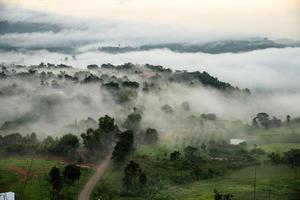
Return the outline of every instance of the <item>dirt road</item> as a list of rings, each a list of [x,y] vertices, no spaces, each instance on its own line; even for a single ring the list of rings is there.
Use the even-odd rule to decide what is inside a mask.
[[[109,154],[97,167],[95,172],[88,181],[80,193],[78,197],[78,200],[89,200],[92,192],[94,188],[104,172],[108,165],[111,157],[111,154]]]

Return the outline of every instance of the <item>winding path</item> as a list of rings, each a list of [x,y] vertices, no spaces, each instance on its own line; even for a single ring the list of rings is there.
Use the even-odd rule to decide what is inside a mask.
[[[92,192],[96,185],[99,180],[107,167],[109,163],[111,156],[111,152],[97,167],[95,172],[94,173],[90,178],[80,193],[78,197],[78,200],[89,200]]]

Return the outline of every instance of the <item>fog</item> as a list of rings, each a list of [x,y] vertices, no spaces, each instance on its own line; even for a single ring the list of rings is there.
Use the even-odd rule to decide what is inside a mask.
[[[176,26],[172,25],[156,24],[128,21],[93,18],[83,18],[66,16],[43,12],[34,11],[12,6],[5,6],[0,4],[0,19],[10,22],[35,23],[41,23],[44,25],[55,24],[63,29],[58,32],[49,31],[45,32],[19,33],[15,33],[0,35],[0,42],[1,46],[12,46],[18,48],[49,48],[54,47],[58,49],[71,48],[77,48],[89,45],[96,47],[108,45],[133,45],[152,44],[173,42],[196,43],[201,43],[209,41],[235,38],[238,39],[253,37],[264,37],[268,35],[247,32],[245,33],[235,32],[235,33],[223,31],[222,33],[205,29],[197,30],[180,25]]]
[[[52,31],[20,33],[9,33],[0,35],[0,43],[3,50],[0,51],[0,63],[9,64],[36,65],[42,62],[58,64],[63,63],[75,67],[67,72],[72,74],[76,71],[85,70],[87,65],[109,63],[116,65],[131,62],[142,68],[145,63],[164,66],[173,70],[206,71],[211,75],[236,87],[251,89],[251,95],[242,95],[237,92],[229,95],[216,89],[201,86],[195,87],[190,87],[180,84],[170,84],[155,92],[145,93],[139,90],[136,99],[129,104],[120,105],[114,101],[113,95],[102,88],[100,84],[82,84],[60,81],[59,88],[41,87],[39,77],[33,80],[25,80],[17,78],[0,80],[0,90],[5,95],[0,95],[0,115],[0,126],[6,121],[17,121],[23,124],[14,130],[28,133],[34,130],[42,135],[56,134],[66,131],[65,126],[90,117],[97,119],[106,114],[113,116],[120,125],[136,106],[144,112],[142,124],[143,128],[152,127],[160,129],[174,128],[174,124],[179,124],[189,115],[199,116],[204,113],[214,113],[222,120],[241,120],[245,123],[249,123],[258,112],[265,112],[283,119],[288,114],[294,117],[300,116],[300,108],[298,104],[300,100],[300,48],[265,49],[239,53],[210,54],[204,53],[179,53],[164,49],[113,54],[97,51],[98,46],[113,45],[135,45],[173,42],[200,43],[217,39],[244,38],[255,35],[249,32],[247,35],[238,33],[217,33],[206,30],[197,32],[180,27],[98,19],[81,19],[36,12],[9,7],[1,7],[1,19],[13,22],[56,24],[63,28],[57,32]],[[121,79],[125,74],[131,80],[137,81],[141,84],[146,80],[132,73],[109,72],[110,75],[115,75]],[[175,112],[171,117],[162,113],[161,107],[166,104],[172,106]],[[183,101],[189,102],[192,110],[187,114],[182,112],[179,107]],[[16,48],[13,50],[6,50],[5,47]],[[12,94],[5,93],[13,90]],[[159,82],[155,84],[166,84]]]
[[[74,131],[73,133],[79,134],[83,129],[79,130],[71,129],[69,125],[76,126],[81,120],[90,117],[96,120],[100,117],[106,114],[113,116],[118,124],[122,126],[128,115],[133,112],[133,108],[137,107],[144,113],[141,126],[143,128],[152,127],[161,130],[167,130],[176,133],[180,130],[178,127],[185,127],[183,132],[189,132],[189,129],[198,125],[197,124],[191,125],[186,119],[189,115],[199,116],[205,113],[215,113],[219,119],[233,121],[240,120],[246,124],[250,123],[255,115],[260,112],[266,112],[273,116],[279,117],[284,120],[287,114],[295,117],[299,117],[300,109],[298,103],[300,99],[300,94],[299,90],[289,90],[291,91],[276,90],[272,92],[262,88],[259,92],[254,92],[250,95],[241,94],[240,92],[234,92],[230,94],[225,93],[215,88],[199,86],[192,87],[177,83],[154,82],[162,89],[146,93],[139,89],[136,96],[129,102],[125,104],[117,103],[114,98],[116,94],[110,92],[95,83],[85,84],[74,83],[63,79],[58,81],[58,87],[49,80],[49,86],[41,86],[39,75],[32,79],[15,78],[1,79],[0,89],[1,93],[0,100],[1,105],[0,112],[0,124],[2,125],[6,121],[16,121],[17,125],[8,131],[19,131],[22,133],[38,132],[39,136],[52,135]],[[98,75],[104,74],[113,75],[122,80],[126,76],[131,80],[141,83],[148,80],[133,73],[101,70],[97,72]],[[174,113],[171,116],[162,112],[161,107],[166,104],[170,105],[174,109]],[[83,69],[60,69],[58,70],[45,70],[60,74],[62,70],[71,75]],[[190,105],[191,110],[188,112],[183,112],[181,108],[181,102],[187,101]],[[80,63],[81,57],[77,58],[80,64],[73,65],[77,67],[84,66]],[[83,73],[95,73],[94,71],[87,71]],[[244,77],[250,81],[250,77]],[[143,69],[142,65],[137,67]],[[36,62],[36,60],[27,59]],[[21,71],[25,71],[22,67]]]
[[[89,64],[96,64],[100,65],[104,63],[121,64],[128,62],[143,64],[147,63],[152,64],[157,64],[175,70],[202,71],[206,71],[222,80],[242,88],[246,87],[254,91],[264,90],[264,92],[268,92],[281,90],[283,91],[298,90],[300,83],[299,74],[300,76],[300,48],[288,48],[284,49],[273,49],[259,50],[245,53],[231,54],[230,53],[214,55],[201,53],[178,53],[163,49],[141,52],[136,52],[120,54],[111,54],[92,51],[79,54],[76,55],[76,59],[72,59],[71,55],[50,52],[46,51],[16,52],[0,52],[1,62],[10,63],[31,65],[43,62],[57,63],[65,63],[73,66],[76,68],[84,68]],[[64,61],[65,57],[69,57],[68,61]]]

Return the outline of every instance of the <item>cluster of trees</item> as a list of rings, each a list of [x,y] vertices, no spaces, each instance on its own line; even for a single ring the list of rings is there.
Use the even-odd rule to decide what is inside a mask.
[[[234,195],[230,193],[226,194],[223,194],[219,193],[215,188],[214,192],[215,196],[214,194],[214,199],[217,200],[233,200],[234,199]]]
[[[238,89],[240,88],[234,87],[230,84],[225,82],[219,81],[218,78],[212,76],[208,73],[204,71],[204,72],[195,71],[193,72],[181,71],[183,72],[172,73],[170,77],[169,78],[170,81],[184,83],[188,85],[194,85],[197,81],[205,86],[209,86],[220,90],[231,91],[240,91],[250,94],[250,90],[247,88],[242,90]]]
[[[185,147],[182,151],[176,150],[169,154],[169,161],[176,163],[177,169],[181,174],[172,176],[172,180],[176,183],[181,183],[186,181],[211,178],[217,176],[223,175],[227,170],[232,169],[238,169],[244,166],[246,166],[256,161],[256,155],[260,155],[261,153],[258,148],[257,151],[248,151],[245,142],[240,145],[231,145],[224,143],[217,143],[212,141],[207,144],[203,143],[198,147],[192,146],[190,145]],[[182,174],[185,174],[183,177]]]
[[[124,131],[120,131],[118,125],[115,124],[114,118],[106,115],[98,119],[98,128],[88,128],[85,133],[80,134],[82,140],[83,146],[86,150],[85,159],[89,159],[91,157],[98,158],[105,155],[109,150],[114,149],[113,159],[117,162],[123,162],[133,149],[134,137],[136,137],[136,141],[145,144],[153,144],[157,142],[158,138],[158,133],[155,129],[149,128],[144,131],[140,130],[140,124],[142,117],[142,113],[137,109],[135,109],[134,113],[130,114],[123,125],[123,126],[129,130]],[[80,138],[73,134],[66,134],[59,138],[54,138],[49,136],[42,140],[38,140],[35,132],[29,135],[23,136],[19,133],[12,133],[4,136],[0,135],[0,144],[2,147],[0,153],[3,154],[36,154],[45,156],[50,155],[61,156],[73,161],[78,158],[80,153],[81,154],[85,152],[83,151],[79,153],[80,142]]]
[[[269,114],[262,112],[260,113],[259,113],[253,118],[252,123],[253,126],[259,128],[263,128],[267,129],[275,127],[281,127],[283,125],[289,125],[291,122],[291,116],[289,115],[286,116],[286,119],[283,123],[282,120],[274,116],[273,116],[271,120]]]
[[[192,146],[188,146],[184,148],[182,152],[178,151],[174,151],[170,153],[169,158],[170,161],[176,163],[176,165],[175,165],[177,169],[180,173],[179,175],[175,173],[175,174],[171,176],[171,180],[176,183],[181,183],[192,180],[205,179],[212,178],[212,177],[221,175],[224,173],[223,169],[215,168],[214,166],[208,167],[202,167],[209,162],[209,156],[202,151],[204,150],[200,150],[197,148]]]
[[[112,146],[118,137],[120,133],[120,131],[117,125],[115,124],[114,119],[107,115],[104,115],[106,116],[100,118],[98,121],[98,128],[96,129],[89,128],[86,132],[81,134],[81,139],[82,137],[84,147],[88,150],[90,154],[97,155],[99,155],[105,153],[112,148]]]
[[[131,160],[126,166],[124,170],[124,175],[123,182],[125,189],[126,187],[126,192],[134,193],[138,192],[144,187],[147,182],[147,177],[145,173],[144,174],[142,170],[139,165],[139,164]]]
[[[2,153],[0,149],[0,153],[6,154],[23,153],[30,153],[35,152],[36,149],[38,145],[38,142],[36,134],[37,133],[33,133],[29,135],[23,136],[19,133],[13,133],[4,136],[0,135],[0,144],[2,151]]]
[[[133,132],[129,130],[126,130],[119,135],[119,140],[116,144],[113,151],[112,156],[112,158],[115,162],[120,163],[124,162],[126,160],[127,156],[131,153],[133,149],[134,137]]]
[[[152,76],[145,82],[151,85],[154,79],[159,79],[165,81],[177,82],[184,83],[192,84],[196,81],[206,86],[209,86],[217,89],[224,90],[235,90],[239,91],[239,89],[234,87],[228,83],[223,82],[205,72],[198,72],[200,71],[190,72],[183,71],[177,72],[173,72],[172,70],[161,67],[163,66],[158,66],[146,64],[143,68],[135,65],[131,63],[126,63],[122,65],[115,66],[109,63],[107,64],[102,64],[100,68],[97,64],[92,64],[87,66],[88,71],[83,71],[77,72],[73,75],[69,74],[65,71],[61,71],[60,73],[56,75],[51,72],[44,72],[51,69],[60,69],[65,70],[73,67],[63,64],[57,65],[49,63],[42,63],[35,66],[30,66],[27,73],[23,71],[21,72],[9,73],[6,66],[2,66],[6,68],[2,70],[3,76],[8,77],[18,76],[19,77],[31,77],[35,76],[41,79],[41,85],[51,85],[47,82],[51,81],[64,80],[71,81],[77,83],[101,83],[105,87],[117,89],[122,89],[127,90],[127,93],[132,93],[134,92],[129,90],[137,90],[140,86],[141,83],[135,81],[131,81],[127,78],[118,78],[114,76],[108,76],[107,74],[103,74],[100,76],[94,73],[96,69],[105,72],[109,70],[112,71],[126,71],[126,73],[143,74],[145,70],[151,71],[156,76]],[[249,89],[245,89],[246,93],[250,93]],[[147,87],[144,89],[148,90],[152,87]],[[58,85],[53,83],[54,87]],[[26,66],[22,66],[22,68],[26,68]],[[12,67],[17,68],[17,65]],[[45,71],[39,72],[44,69]],[[124,96],[126,93],[122,93]]]
[[[290,150],[286,152],[282,155],[281,155],[277,153],[271,152],[273,153],[269,154],[269,158],[270,158],[272,162],[277,163],[286,163],[290,165],[295,168],[299,167],[300,165],[300,149],[290,149]]]
[[[79,138],[75,135],[71,134],[67,134],[59,138],[60,139],[56,138],[55,139],[50,136],[49,136],[41,142],[40,147],[37,152],[39,154],[48,155],[52,155],[61,156],[71,160],[75,159],[79,156],[77,151],[80,145],[80,143]]]
[[[52,167],[51,171],[50,171],[48,176],[48,180],[51,186],[50,194],[50,198],[53,200],[61,199],[65,199],[64,196],[66,194],[62,194],[61,192],[64,186],[64,184],[74,184],[74,182],[80,178],[81,174],[80,167],[74,164],[70,164],[65,166],[63,172],[58,168],[56,166]]]
[[[51,155],[62,156],[69,159],[75,159],[77,156],[77,150],[80,145],[79,138],[75,135],[67,134],[58,139],[59,138],[54,138],[50,136],[41,141],[37,139],[36,133],[31,133],[33,134],[23,136],[19,133],[11,133],[13,134],[8,134],[4,136],[0,136],[0,144],[2,148],[0,152],[4,155],[11,154],[31,154],[29,155],[35,154],[47,156],[45,155]]]
[[[148,128],[145,130],[141,130],[141,123],[143,115],[143,112],[137,108],[134,108],[134,112],[128,115],[123,125],[126,129],[133,131],[135,137],[136,143],[142,144],[146,144],[150,145],[151,144],[155,144],[158,140],[158,134],[157,130],[152,128]]]

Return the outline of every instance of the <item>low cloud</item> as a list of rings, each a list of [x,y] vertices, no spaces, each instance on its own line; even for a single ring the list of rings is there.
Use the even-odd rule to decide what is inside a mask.
[[[244,53],[233,54],[229,53],[216,55],[201,53],[178,53],[163,49],[157,50],[119,54],[111,54],[100,52],[87,52],[76,55],[76,60],[72,59],[70,55],[50,52],[46,51],[16,52],[4,52],[0,53],[1,58],[1,62],[21,64],[37,64],[41,62],[61,63],[62,62],[80,68],[84,68],[89,64],[96,64],[100,65],[104,63],[121,64],[126,62],[130,62],[140,64],[156,64],[176,70],[176,69],[192,71],[206,71],[222,80],[242,88],[246,87],[257,91],[262,90],[266,91],[283,90],[295,90],[299,89],[300,81],[299,77],[300,73],[300,60],[299,56],[300,52],[300,48],[287,48],[283,49],[272,49],[260,50]],[[68,61],[64,61],[64,57],[69,57]]]

